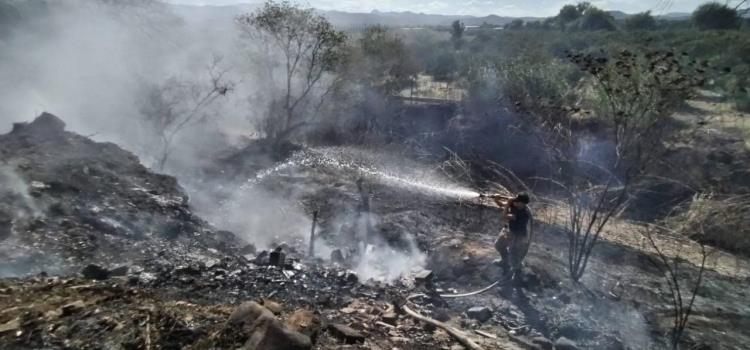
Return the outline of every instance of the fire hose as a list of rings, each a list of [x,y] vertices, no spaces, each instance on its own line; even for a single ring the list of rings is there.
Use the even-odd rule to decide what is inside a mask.
[[[427,323],[444,330],[466,348],[472,350],[483,350],[485,349],[475,342],[463,331],[447,324],[423,315],[411,309],[408,305],[404,304],[402,308],[405,313],[415,319]],[[445,298],[458,298],[471,296],[481,294],[490,290],[500,284],[504,280],[499,280],[486,287],[476,291],[460,294],[441,294],[440,297]],[[413,294],[406,298],[406,303],[411,302],[412,299],[419,297],[426,296],[425,294]]]
[[[420,293],[408,296],[405,303],[402,308],[406,314],[413,318],[440,328],[444,330],[466,348],[472,350],[484,350],[482,347],[472,340],[461,330],[444,323],[420,314],[409,307],[406,303],[412,302],[414,298],[427,296],[426,294]],[[471,292],[455,294],[440,294],[440,298],[452,298],[452,299],[468,297],[478,295],[486,292],[511,279],[500,279],[481,289]],[[529,238],[522,252],[522,257],[525,257],[528,252],[533,236],[533,220],[530,220]],[[490,197],[506,199],[505,196],[496,196],[480,195],[481,198]]]

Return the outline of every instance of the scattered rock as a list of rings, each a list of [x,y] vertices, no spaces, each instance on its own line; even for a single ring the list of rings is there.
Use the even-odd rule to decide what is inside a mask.
[[[551,350],[553,349],[553,345],[552,341],[545,337],[536,337],[532,339],[532,343],[537,346],[543,350]]]
[[[268,264],[268,260],[269,252],[264,250],[257,254],[254,260],[252,261],[257,265],[266,265]]]
[[[179,266],[173,271],[177,274],[186,275],[197,276],[201,275],[202,271],[202,269],[198,266],[191,264],[192,265],[187,265]]]
[[[62,306],[61,311],[61,316],[68,316],[73,314],[83,309],[87,305],[81,300],[79,300]]]
[[[554,348],[557,350],[577,350],[579,349],[576,344],[576,343],[569,339],[564,337],[561,337],[556,340],[554,344]]]
[[[431,283],[434,275],[432,271],[430,270],[423,270],[415,275],[414,277],[416,282],[419,283],[427,284]]]
[[[273,317],[273,313],[261,305],[255,302],[246,302],[237,307],[228,318],[228,322],[231,324],[251,324],[257,320],[260,316],[264,315],[268,315]]]
[[[239,253],[242,255],[250,255],[255,254],[257,250],[256,249],[255,245],[251,244],[247,244],[240,249]]]
[[[28,124],[22,123],[17,123],[13,125],[13,132],[15,133],[20,132],[29,133],[42,138],[52,137],[52,136],[61,134],[65,129],[65,123],[59,118],[47,112],[44,112],[32,122]]]
[[[341,324],[332,324],[327,327],[332,335],[342,340],[347,344],[352,344],[363,343],[366,338],[364,334],[348,326]]]
[[[298,332],[288,329],[275,318],[271,315],[264,313],[255,322],[252,327],[252,332],[250,337],[245,345],[245,349],[250,350],[308,350],[312,348],[312,343],[309,337]]]
[[[114,268],[115,269],[109,270],[109,274],[111,277],[120,276],[125,276],[127,275],[129,271],[129,267],[125,265]]]
[[[433,318],[441,322],[446,322],[450,320],[451,318],[450,313],[447,309],[443,308],[436,308],[433,312]]]
[[[0,324],[0,335],[7,332],[12,332],[17,330],[20,328],[21,324],[20,319],[16,318],[3,324]]]
[[[274,250],[274,251],[269,254],[269,264],[275,266],[282,266],[286,263],[285,262],[286,255],[283,253],[281,245]]]
[[[382,315],[381,316],[381,320],[387,324],[396,325],[397,323],[398,318],[398,314],[394,312],[387,312]]]
[[[313,343],[315,343],[319,334],[321,326],[320,320],[315,316],[313,312],[305,309],[298,309],[289,316],[285,324],[289,329],[303,334],[309,337]]]
[[[356,273],[350,270],[346,270],[348,271],[342,271],[338,273],[338,276],[343,284],[353,284],[357,283],[359,279]]]
[[[111,273],[106,269],[97,265],[93,264],[88,264],[81,272],[82,276],[87,279],[104,280],[108,279]]]
[[[469,318],[476,320],[482,323],[488,321],[492,316],[492,312],[489,308],[485,307],[473,307],[468,309],[466,313]]]
[[[275,301],[268,299],[263,299],[262,301],[262,305],[267,309],[273,313],[273,314],[278,315],[283,311],[283,309],[282,305]]]
[[[228,320],[230,324],[247,326],[250,336],[244,347],[248,350],[306,350],[311,349],[312,343],[309,337],[303,334],[287,328],[265,307],[255,302],[247,302],[240,305],[230,316]]]

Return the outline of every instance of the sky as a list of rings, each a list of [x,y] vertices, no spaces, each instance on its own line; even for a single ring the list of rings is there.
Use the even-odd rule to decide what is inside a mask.
[[[577,0],[414,0],[303,0],[295,2],[324,10],[336,10],[352,12],[369,12],[373,10],[386,11],[408,11],[435,14],[446,14],[484,16],[491,14],[503,16],[526,16],[541,17],[555,15],[564,4],[579,2]],[[618,10],[630,13],[640,12],[650,10],[655,14],[662,14],[672,12],[691,12],[700,4],[709,0],[591,0],[590,2],[601,8],[609,10]],[[229,5],[242,3],[242,0],[166,0],[172,3],[199,5]],[[247,0],[243,2],[258,2],[259,0]]]

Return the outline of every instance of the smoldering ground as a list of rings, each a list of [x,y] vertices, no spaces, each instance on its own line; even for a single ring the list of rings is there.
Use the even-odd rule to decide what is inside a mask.
[[[306,241],[310,225],[310,213],[303,210],[298,193],[284,195],[276,191],[255,189],[237,192],[238,183],[210,181],[211,191],[221,187],[233,195],[217,203],[217,197],[203,192],[206,186],[193,186],[203,181],[200,169],[212,166],[210,160],[216,153],[246,138],[261,134],[259,120],[268,114],[273,85],[264,79],[277,79],[260,65],[261,56],[270,47],[239,29],[231,16],[221,23],[204,21],[199,15],[154,1],[72,1],[56,3],[15,5],[21,18],[0,41],[0,123],[9,127],[14,122],[28,121],[45,110],[64,118],[70,130],[97,140],[113,142],[136,154],[144,164],[176,176],[189,192],[194,206],[219,228],[230,230],[263,248],[282,242]],[[402,270],[387,266],[383,271],[389,279],[425,262],[414,244],[396,251],[383,242],[362,249],[368,252],[366,259],[388,261],[414,261]],[[171,119],[193,113],[196,117],[183,129],[175,130]],[[227,91],[211,95],[217,79]],[[169,160],[159,164],[169,146]],[[174,139],[166,146],[164,140],[173,132]],[[322,253],[327,248],[321,240],[317,245]],[[378,259],[380,252],[396,259]],[[377,275],[361,269],[365,275]],[[341,221],[352,219],[341,215]]]

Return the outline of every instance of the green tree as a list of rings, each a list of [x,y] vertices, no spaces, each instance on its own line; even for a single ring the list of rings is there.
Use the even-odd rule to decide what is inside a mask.
[[[436,81],[450,81],[454,78],[459,67],[458,60],[455,53],[450,51],[444,51],[439,53],[428,61],[425,68],[426,73],[433,76]]]
[[[455,20],[451,26],[451,37],[455,47],[457,50],[461,48],[464,33],[465,33],[465,24],[458,20]]]
[[[313,9],[302,9],[286,1],[279,2],[267,1],[263,8],[254,13],[239,16],[236,21],[244,32],[254,39],[258,39],[269,47],[264,52],[269,70],[269,83],[274,83],[274,71],[279,71],[283,77],[280,96],[274,96],[271,105],[271,112],[263,123],[267,136],[279,140],[286,139],[295,131],[309,123],[303,116],[312,114],[299,112],[301,108],[307,104],[320,105],[332,87],[332,84],[322,79],[326,72],[332,72],[345,58],[347,37],[343,32],[335,30],[330,22],[323,17],[315,14]],[[281,63],[276,58],[277,52],[281,55]],[[315,90],[324,92],[316,95]],[[318,101],[311,101],[314,97]]]
[[[656,21],[649,11],[636,14],[626,19],[624,25],[625,29],[632,31],[639,30],[653,30],[657,28],[657,24]]]
[[[361,83],[373,87],[386,94],[396,93],[413,85],[420,68],[413,56],[400,37],[394,35],[384,27],[380,26],[366,28],[363,36],[359,41],[359,47],[362,55],[361,66],[358,70]]]
[[[524,26],[525,22],[521,19],[516,19],[512,21],[504,26],[505,29],[514,30],[522,29]]]
[[[584,12],[583,16],[580,20],[579,29],[591,31],[604,30],[611,31],[616,29],[615,20],[613,16],[607,12],[598,8],[589,5]]]
[[[579,19],[582,15],[577,6],[568,4],[568,5],[563,6],[557,16],[558,20],[563,24],[567,24],[574,21]]]
[[[741,24],[741,19],[736,9],[731,8],[727,5],[715,2],[711,2],[702,5],[695,10],[692,15],[692,20],[695,26],[701,30],[725,30],[738,29]]]

